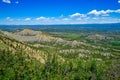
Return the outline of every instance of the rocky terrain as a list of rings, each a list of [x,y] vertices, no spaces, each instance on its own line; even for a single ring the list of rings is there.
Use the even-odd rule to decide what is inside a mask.
[[[15,39],[19,41],[26,42],[50,42],[56,44],[62,44],[64,46],[68,46],[66,45],[70,46],[75,47],[83,45],[86,46],[90,46],[94,48],[97,48],[106,49],[99,46],[96,46],[84,43],[84,42],[73,40],[74,41],[69,41],[58,37],[54,37],[51,35],[44,33],[43,33],[40,31],[36,31],[29,29],[24,29],[24,30],[17,32],[12,33],[10,32],[3,32],[4,34],[5,35]],[[104,37],[105,38],[104,36],[100,36],[96,35],[96,37],[100,38],[100,39]],[[93,39],[93,37],[92,35],[90,39]],[[88,37],[90,37],[89,35]]]
[[[37,49],[32,48],[32,46],[23,42],[19,42],[22,40],[18,41],[17,42],[17,38],[16,41],[14,38],[13,40],[14,36],[13,38],[12,35],[15,35],[13,34],[8,32],[0,31],[0,48],[1,50],[10,51],[14,53],[17,53],[17,51],[21,51],[30,57],[34,58],[38,60],[42,63],[44,64],[47,58],[47,55],[46,57],[45,52]],[[58,60],[61,59],[63,59],[59,56]],[[11,36],[12,37],[10,38],[8,37],[10,34]],[[9,35],[6,35],[6,33],[9,34]]]
[[[34,76],[30,76],[35,74],[36,80],[41,78],[42,79],[49,79],[49,77],[54,75],[54,77],[58,80],[59,77],[61,80],[64,78],[68,78],[72,80],[72,78],[76,78],[76,73],[78,73],[86,76],[80,76],[80,79],[88,79],[91,77],[93,80],[97,78],[99,80],[106,79],[106,76],[110,78],[111,79],[119,79],[119,70],[118,72],[119,66],[119,62],[120,56],[119,45],[117,48],[111,47],[107,47],[97,44],[89,43],[85,41],[79,40],[71,40],[67,39],[57,36],[56,37],[51,34],[42,32],[40,31],[36,31],[29,29],[23,29],[25,30],[14,32],[0,31],[0,52],[2,64],[0,64],[2,66],[6,66],[5,69],[4,70],[1,66],[0,68],[3,72],[6,69],[7,74],[14,74],[10,79],[15,79],[15,77],[20,78],[18,79],[23,79],[22,74],[27,79],[29,76],[29,79],[34,79]],[[96,40],[101,41],[105,39],[112,40],[106,36],[96,34],[94,35],[90,35],[85,37],[84,39],[88,40]],[[7,60],[11,60],[14,65],[10,65],[10,67],[8,67],[10,62]],[[13,71],[8,68],[13,67]],[[28,74],[25,72],[29,72],[30,70],[31,74]],[[4,75],[7,75],[1,73],[5,79]],[[17,61],[19,63],[17,63],[13,61]],[[5,61],[7,64],[4,65]],[[18,74],[18,76],[16,75],[14,73]],[[41,77],[37,75],[42,75]],[[101,75],[102,72],[102,77]],[[48,76],[47,78],[45,77]]]
[[[98,40],[112,40],[113,38],[114,37],[109,37],[104,35],[96,34],[95,35],[91,35],[87,37],[87,39]]]

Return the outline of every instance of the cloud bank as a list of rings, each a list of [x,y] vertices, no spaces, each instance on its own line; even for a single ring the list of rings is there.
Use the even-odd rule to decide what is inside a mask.
[[[72,18],[77,17],[86,17],[86,15],[84,14],[79,13],[76,13],[69,16]]]
[[[120,13],[120,9],[116,9],[118,10],[104,10],[96,11],[98,10],[93,10],[87,13],[90,15],[93,14],[91,15],[102,16],[109,16],[109,13]]]
[[[25,18],[25,21],[30,21],[32,19],[30,18]]]
[[[5,20],[0,19],[0,24],[4,24],[2,23],[7,24],[5,23],[10,24],[84,24],[99,23],[120,23],[120,18],[116,16],[113,17],[111,16],[112,14],[117,15],[119,14],[120,16],[120,9],[115,10],[111,10],[110,9],[106,10],[98,10],[100,11],[96,10],[92,10],[84,14],[80,13],[76,12],[78,13],[74,13],[70,15],[66,16],[62,15],[63,16],[53,17],[47,17],[43,16],[35,17],[20,18],[18,19],[10,17],[6,17]]]

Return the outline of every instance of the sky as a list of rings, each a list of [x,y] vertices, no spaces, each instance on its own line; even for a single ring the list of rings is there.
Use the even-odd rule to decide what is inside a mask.
[[[0,0],[0,25],[40,25],[57,24],[91,24],[98,23],[96,24],[109,23],[120,23],[120,0]]]

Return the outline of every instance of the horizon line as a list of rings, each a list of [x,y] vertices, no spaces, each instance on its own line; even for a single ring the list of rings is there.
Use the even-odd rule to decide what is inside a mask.
[[[79,24],[0,24],[0,26],[5,25],[7,26],[12,25],[18,25],[16,26],[21,25],[85,25],[98,24],[120,24],[120,22],[118,23],[91,23]]]

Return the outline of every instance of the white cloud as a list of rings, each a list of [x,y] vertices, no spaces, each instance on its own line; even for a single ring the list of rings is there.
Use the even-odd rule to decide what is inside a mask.
[[[1,0],[5,3],[11,4],[10,3],[12,2],[9,0]]]
[[[2,0],[2,2],[10,4],[11,2],[11,0]],[[15,1],[15,4],[19,4],[19,1]]]
[[[118,0],[118,3],[120,3],[120,0]]]
[[[77,20],[83,20],[81,18],[77,18]]]
[[[76,13],[69,16],[72,18],[77,17],[86,17],[86,15],[84,14]]]
[[[88,15],[92,15],[101,16],[109,16],[109,13],[120,13],[120,9],[116,9],[118,10],[104,10],[96,11],[98,10],[93,10],[89,12],[88,11]]]
[[[48,20],[50,19],[42,16],[37,18],[35,19],[37,20]]]
[[[101,16],[99,15],[104,16],[108,16],[109,15],[107,11],[101,10],[102,11],[93,10],[91,11],[87,14],[92,14],[97,16]]]
[[[9,17],[7,17],[6,20],[9,21],[13,21],[13,19]]]
[[[118,16],[118,18],[110,16],[108,17],[105,16],[111,15],[113,15],[109,13],[115,13],[119,14],[120,13],[120,9],[114,10],[107,9],[109,10],[104,10],[96,11],[98,10],[93,10],[85,14],[76,13],[71,15],[65,16],[61,15],[61,18],[60,16],[56,17],[47,17],[43,16],[35,18],[30,18],[28,17],[27,19],[27,17],[23,19],[21,18],[17,18],[19,19],[15,18],[15,19],[10,17],[7,17],[6,19],[6,23],[11,23],[9,24],[16,22],[16,23],[18,22],[20,24],[71,24],[69,23],[78,24],[82,24],[89,23],[87,24],[92,23],[120,23],[120,20]],[[91,15],[95,15],[96,16],[91,16]]]
[[[68,18],[64,18],[61,20],[66,21],[71,20]]]
[[[25,21],[30,21],[32,19],[30,18],[25,18]]]
[[[114,11],[117,13],[120,13],[120,9]]]
[[[97,20],[97,18],[95,17],[91,18],[94,20]]]

